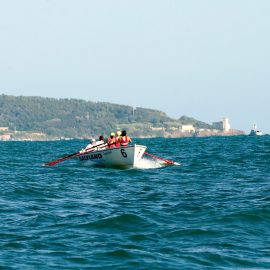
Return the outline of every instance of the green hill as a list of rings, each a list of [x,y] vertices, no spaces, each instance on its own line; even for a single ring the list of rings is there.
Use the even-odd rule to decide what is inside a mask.
[[[188,117],[182,117],[178,120],[168,117],[164,112],[156,110],[141,108],[134,108],[130,106],[120,105],[102,102],[94,102],[76,99],[61,99],[37,97],[11,96],[2,94],[0,97],[0,126],[7,126],[11,130],[15,130],[38,132],[46,133],[50,137],[63,137],[82,138],[92,136],[96,136],[99,134],[107,134],[119,128],[127,128],[131,136],[162,136],[162,133],[153,130],[164,127],[180,126],[182,124],[192,124],[196,127],[200,128],[211,127],[207,124]]]

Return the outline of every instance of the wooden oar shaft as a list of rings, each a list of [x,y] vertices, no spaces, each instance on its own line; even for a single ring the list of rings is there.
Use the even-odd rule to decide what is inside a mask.
[[[161,160],[169,164],[175,164],[175,162],[165,159],[158,157],[147,152],[144,152],[144,154],[149,156],[153,158]]]
[[[73,154],[72,154],[56,160],[52,161],[49,162],[44,164],[44,166],[53,166],[61,162],[66,160],[71,159],[79,155],[80,153],[81,152],[77,152]]]
[[[94,151],[97,147],[101,147],[106,145],[105,142],[104,144],[98,145],[93,147],[86,151],[82,152],[77,152],[61,158],[56,160],[51,161],[47,163],[43,164],[43,166],[53,166],[57,164],[66,160],[68,160],[82,155],[87,154]]]

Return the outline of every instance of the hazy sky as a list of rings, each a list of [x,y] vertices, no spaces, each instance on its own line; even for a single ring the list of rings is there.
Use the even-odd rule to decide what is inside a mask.
[[[270,0],[176,0],[172,1],[168,0],[106,0],[0,0],[0,93],[16,95],[56,97],[69,97],[95,101],[104,101],[163,110],[170,116],[177,118],[184,114],[210,123],[219,120],[224,116],[228,116],[233,127],[248,131],[254,121],[266,132],[270,132]]]

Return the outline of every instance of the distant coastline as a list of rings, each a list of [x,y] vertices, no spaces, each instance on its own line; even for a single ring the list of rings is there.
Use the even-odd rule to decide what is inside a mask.
[[[113,131],[126,129],[130,136],[138,138],[147,138],[160,137],[169,138],[192,137],[221,136],[234,136],[246,134],[243,131],[230,128],[229,118],[224,118],[220,121],[209,124],[184,115],[178,119],[174,119],[167,116],[164,112],[150,109],[100,102],[95,102],[73,99],[61,99],[37,97],[32,97],[0,95],[0,141],[39,141],[58,140],[81,139],[88,139],[102,134],[106,137],[109,133]]]
[[[44,133],[34,132],[28,131],[30,132],[21,131],[23,132],[16,132],[18,133],[10,132],[2,133],[0,136],[0,141],[51,141],[66,140],[81,139],[83,140],[92,138],[92,136],[90,137],[75,137],[75,138],[60,136],[62,137],[51,137]],[[197,135],[190,133],[182,133],[180,132],[177,134],[166,133],[166,136],[138,136],[135,138],[154,138],[158,137],[169,138],[175,138],[196,137],[204,137],[225,136],[235,136],[244,135],[246,134],[242,131],[238,130],[232,130],[228,133],[229,132],[216,131],[206,130]]]

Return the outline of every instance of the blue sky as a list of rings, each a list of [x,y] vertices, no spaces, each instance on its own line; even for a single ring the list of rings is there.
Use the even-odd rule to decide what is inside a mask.
[[[233,127],[249,131],[254,121],[266,132],[270,132],[269,110],[270,92],[270,0],[228,0],[224,1],[208,0],[162,0],[113,1],[105,0],[10,0],[0,2],[0,93],[16,95],[77,98],[94,101],[104,101],[163,110],[170,116],[175,118],[186,115],[211,123],[225,116],[229,117]]]

